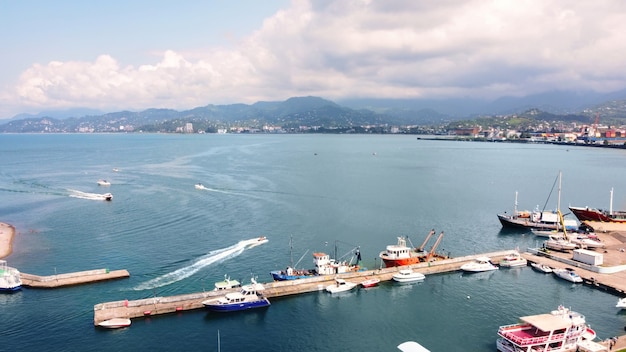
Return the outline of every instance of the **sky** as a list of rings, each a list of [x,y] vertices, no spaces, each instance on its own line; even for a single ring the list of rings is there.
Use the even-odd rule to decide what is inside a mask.
[[[0,120],[17,114],[80,108],[88,108],[107,112],[125,110],[138,111],[149,108],[191,109],[199,106],[284,100],[296,96],[316,96],[335,101],[358,98],[440,99],[453,98],[471,98],[491,100],[504,96],[520,96],[558,90],[610,92],[626,88],[626,0],[575,1],[567,0],[335,0],[176,0],[110,0],[106,1],[44,0],[0,0]]]

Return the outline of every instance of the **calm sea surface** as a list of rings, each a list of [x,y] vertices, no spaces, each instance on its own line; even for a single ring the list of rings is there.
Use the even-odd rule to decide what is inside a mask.
[[[380,265],[376,255],[400,235],[408,235],[415,245],[421,244],[431,227],[446,234],[439,248],[455,256],[538,245],[539,241],[531,234],[503,232],[495,214],[512,210],[516,190],[520,209],[557,208],[557,189],[551,190],[560,170],[563,174],[561,209],[567,211],[568,205],[608,208],[611,187],[615,189],[614,208],[626,209],[626,151],[562,146],[416,140],[416,136],[308,135],[19,135],[0,135],[0,221],[15,225],[17,232],[8,264],[28,273],[44,275],[101,268],[130,270],[130,279],[52,290],[27,289],[13,295],[0,295],[0,351],[24,351],[217,350],[218,330],[223,351],[397,351],[396,345],[414,339],[433,351],[494,351],[498,326],[516,322],[519,316],[548,312],[562,304],[582,313],[602,339],[623,333],[626,315],[613,308],[618,297],[583,286],[577,286],[524,268],[474,275],[455,273],[429,276],[422,284],[408,285],[383,284],[378,287],[333,297],[323,292],[273,299],[272,306],[264,310],[221,315],[200,310],[134,320],[131,328],[107,332],[93,327],[93,305],[103,302],[196,292],[209,289],[226,274],[247,283],[252,274],[262,282],[270,281],[269,271],[283,268],[290,262],[289,240],[292,236],[294,261],[303,258],[298,267],[311,268],[313,250],[333,253],[336,240],[340,255],[358,245],[368,268]],[[268,243],[251,249],[242,249],[237,242],[267,235]],[[113,192],[113,202],[90,199],[90,194]],[[97,179],[108,179],[111,187],[98,187]],[[196,182],[204,184],[206,190],[195,189]]]

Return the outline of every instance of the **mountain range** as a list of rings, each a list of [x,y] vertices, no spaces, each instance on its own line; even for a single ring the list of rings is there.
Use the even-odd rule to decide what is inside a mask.
[[[383,99],[352,99],[335,102],[318,97],[293,97],[284,101],[274,102],[264,101],[251,104],[210,105],[182,111],[170,109],[149,109],[137,112],[127,111],[104,113],[91,109],[78,109],[42,113],[35,115],[19,114],[0,126],[0,132],[73,132],[82,128],[92,131],[103,132],[118,131],[121,126],[132,126],[133,130],[154,131],[172,131],[188,122],[194,123],[194,128],[209,129],[236,126],[260,127],[265,125],[282,127],[287,129],[302,126],[320,126],[328,128],[373,125],[436,125],[481,116],[518,114],[532,109],[546,112],[551,116],[568,115],[569,119],[579,115],[582,120],[588,120],[598,112],[605,119],[626,121],[626,90],[605,94],[590,92],[569,92],[557,91],[518,98],[512,97],[501,98],[494,101],[484,101],[473,99],[419,100]]]

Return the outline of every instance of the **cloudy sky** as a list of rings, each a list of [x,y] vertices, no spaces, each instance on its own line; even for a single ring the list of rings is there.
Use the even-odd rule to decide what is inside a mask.
[[[133,0],[85,1],[63,0],[0,0],[0,119],[19,114],[82,107],[105,111],[134,110],[156,107],[181,110],[209,104],[248,103],[283,100],[293,96],[313,95],[332,100],[351,98],[432,98],[469,97],[492,99],[502,96],[519,96],[553,90],[592,90],[605,92],[626,89],[626,1],[514,0],[413,0],[222,0]]]

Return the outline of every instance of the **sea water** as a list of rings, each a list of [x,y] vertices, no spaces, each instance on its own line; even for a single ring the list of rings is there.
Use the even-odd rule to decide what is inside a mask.
[[[102,268],[129,270],[131,278],[54,290],[24,289],[16,294],[0,295],[0,350],[103,351],[136,350],[219,350],[226,351],[397,351],[396,345],[412,339],[434,351],[494,351],[498,326],[516,322],[519,316],[546,313],[562,304],[584,314],[601,339],[623,333],[626,314],[613,308],[618,297],[584,286],[576,285],[522,267],[469,276],[459,272],[428,276],[422,284],[400,285],[386,282],[375,288],[356,290],[336,297],[322,292],[273,299],[270,308],[231,314],[217,314],[199,310],[133,320],[131,328],[111,331],[93,327],[93,305],[104,302],[207,291],[226,275],[246,283],[254,276],[261,282],[271,281],[270,270],[284,269],[293,260],[298,268],[311,268],[313,251],[349,257],[358,245],[366,268],[380,267],[379,252],[403,235],[418,247],[432,228],[445,234],[438,250],[457,256],[507,249],[535,247],[543,240],[527,232],[504,232],[495,214],[513,210],[516,191],[520,209],[556,209],[558,192],[555,180],[562,171],[561,209],[566,214],[568,205],[608,208],[610,191],[614,187],[614,209],[626,209],[626,151],[572,146],[434,141],[399,135],[271,135],[73,134],[43,135],[0,135],[0,220],[14,225],[17,230],[8,264],[24,272],[45,275]],[[240,242],[265,235],[270,242],[253,248],[242,246]],[[112,192],[111,203],[88,196]],[[99,178],[112,182],[110,187],[97,186]],[[206,189],[194,188],[200,182]]]

